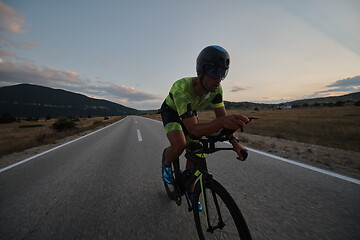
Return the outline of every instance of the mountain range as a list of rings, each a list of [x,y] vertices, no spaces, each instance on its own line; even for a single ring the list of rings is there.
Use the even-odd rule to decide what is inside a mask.
[[[59,89],[55,89],[47,87],[29,84],[21,84],[17,85],[0,87],[0,116],[4,113],[9,113],[13,116],[18,118],[31,117],[44,118],[49,115],[54,118],[74,116],[72,117],[103,116],[114,116],[140,114],[145,112],[105,100],[91,98],[84,95]],[[323,104],[350,101],[355,102],[360,101],[360,92],[340,96],[298,100],[281,104],[295,107],[296,106]],[[247,102],[233,102],[225,101],[225,105],[227,109],[269,109],[279,106],[280,104],[266,104]]]
[[[335,105],[340,102],[344,103],[347,102],[356,102],[360,101],[360,92],[355,92],[357,93],[353,93],[340,96],[318,98],[304,99],[281,103],[277,104],[253,103],[254,102],[231,102],[225,101],[225,105],[226,109],[253,109],[257,108],[258,109],[270,109],[277,108],[283,106],[288,106],[293,108],[297,107],[310,106],[330,106]]]
[[[3,113],[9,113],[15,117],[33,117],[44,118],[49,115],[52,117],[67,117],[71,116],[75,117],[84,116],[82,117],[93,116],[111,116],[139,114],[141,112],[138,110],[105,100],[90,98],[84,95],[71,92],[59,89],[55,89],[47,87],[29,84],[20,84],[18,85],[2,87],[0,89],[0,115]]]
[[[339,101],[345,102],[349,101],[356,102],[360,100],[360,92],[355,92],[357,93],[352,93],[340,96],[328,97],[317,98],[309,99],[305,99],[297,100],[285,103],[285,104],[294,106],[295,105],[300,105],[300,106],[304,104],[312,105],[318,103],[316,104],[332,103],[341,102]]]

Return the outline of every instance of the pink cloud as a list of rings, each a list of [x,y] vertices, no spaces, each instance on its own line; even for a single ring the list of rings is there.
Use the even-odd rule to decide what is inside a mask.
[[[8,60],[0,58],[0,86],[4,86],[22,83],[27,83],[60,88],[106,99],[116,99],[117,102],[136,102],[157,100],[159,97],[155,95],[139,91],[132,87],[128,87],[110,82],[104,82],[98,81],[95,83],[81,76],[77,73],[73,71],[65,70],[44,66],[37,66],[34,62],[24,61],[13,62],[12,59]],[[0,54],[7,55],[11,55],[11,52],[2,51]]]
[[[16,41],[12,40],[9,36],[1,34],[0,35],[0,47],[3,48],[12,47],[24,49],[30,49],[38,47],[40,47],[40,45],[38,44],[29,43],[24,41]]]
[[[136,101],[140,101],[153,100],[159,99],[159,97],[155,95],[139,91],[132,87],[128,87],[110,82],[99,82],[99,85],[95,86],[91,86],[90,85],[89,90],[95,92],[93,93],[98,92],[98,95],[106,95],[110,96],[120,102]]]
[[[242,87],[237,85],[236,83],[232,83],[231,85],[232,87],[231,92],[236,92],[240,91],[247,90],[250,88],[248,87]]]
[[[16,56],[12,51],[8,50],[6,50],[0,49],[0,57],[11,58],[15,58]]]
[[[360,76],[353,76],[355,77],[350,77],[345,79],[339,80],[333,83],[326,86],[327,90],[318,91],[307,97],[311,98],[320,97],[338,96],[351,93],[358,92],[360,91]]]
[[[1,2],[0,3],[0,31],[6,31],[14,33],[22,33],[26,32],[22,29],[22,27],[25,23],[25,22],[22,16],[15,11],[15,10]]]
[[[31,62],[21,62],[3,61],[0,65],[0,81],[4,83],[34,83],[43,85],[48,86],[64,86],[68,85],[81,86],[85,86],[89,81],[86,79],[79,77],[77,73],[70,71],[62,70],[54,68],[43,66],[38,67],[37,65]]]

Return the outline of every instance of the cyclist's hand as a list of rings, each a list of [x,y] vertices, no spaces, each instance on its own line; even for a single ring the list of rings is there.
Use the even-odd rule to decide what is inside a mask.
[[[241,161],[245,161],[247,159],[245,158],[244,160],[244,154],[243,156],[242,152],[246,152],[247,154],[247,149],[238,143],[234,141],[232,144],[234,149],[234,150],[238,155],[237,159]]]
[[[230,115],[226,116],[221,119],[222,121],[223,127],[228,129],[237,130],[248,123],[249,121],[250,120],[246,117],[242,115]]]

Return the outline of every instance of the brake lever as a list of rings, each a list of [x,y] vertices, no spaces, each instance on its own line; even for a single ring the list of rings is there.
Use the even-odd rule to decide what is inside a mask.
[[[253,120],[259,119],[256,117],[248,117],[249,121],[249,122],[245,124],[247,124],[251,122]],[[244,132],[244,129],[242,125],[240,128],[241,132]]]
[[[255,117],[249,117],[248,120],[249,118],[249,122],[248,123],[252,121],[250,120],[255,120],[259,118]]]

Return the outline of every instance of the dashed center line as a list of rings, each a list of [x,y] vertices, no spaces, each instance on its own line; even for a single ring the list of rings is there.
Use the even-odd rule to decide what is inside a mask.
[[[142,138],[141,133],[139,129],[137,129],[137,131],[138,141],[141,142],[142,140]]]

